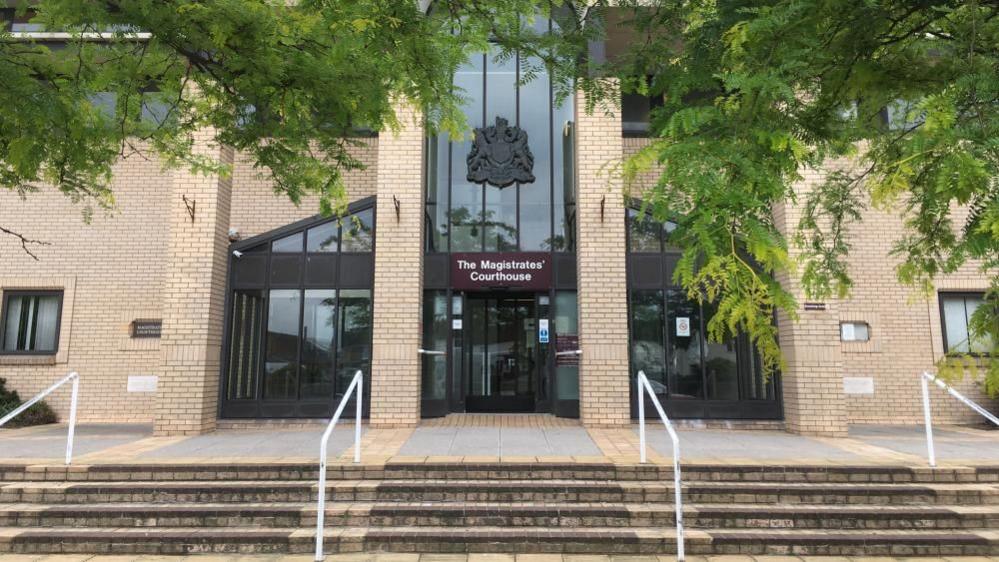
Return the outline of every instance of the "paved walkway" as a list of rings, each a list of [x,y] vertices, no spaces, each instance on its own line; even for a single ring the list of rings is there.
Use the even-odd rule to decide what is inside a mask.
[[[435,461],[600,462],[633,463],[639,460],[639,438],[637,426],[606,429],[587,429],[575,422],[534,415],[520,420],[510,416],[496,416],[491,424],[486,416],[431,421],[414,429],[374,429],[363,426],[362,459],[373,464],[391,459],[410,462]],[[743,464],[898,465],[925,466],[925,436],[921,426],[853,426],[848,437],[835,439],[800,436],[774,430],[680,429],[679,434],[685,464]],[[202,436],[155,437],[149,424],[81,425],[77,429],[74,463],[79,464],[126,462],[227,463],[236,460],[246,462],[314,462],[318,453],[322,424],[285,428],[277,426],[222,430]],[[937,462],[944,466],[999,465],[999,431],[961,427],[940,427],[936,429]],[[51,463],[65,455],[66,426],[57,425],[0,431],[0,462]],[[659,424],[649,424],[647,438],[650,462],[671,463],[672,445]],[[330,439],[330,458],[349,463],[353,452],[353,425],[339,426]]]
[[[608,555],[509,554],[423,554],[383,553],[379,554],[362,554],[330,555],[326,557],[326,562],[671,562],[675,560],[674,556]],[[6,555],[3,562],[154,562],[187,560],[195,562],[309,562],[313,560],[312,556],[247,555],[230,557],[213,555],[175,556],[99,556],[77,555]],[[727,555],[723,556],[686,556],[687,562],[885,562],[893,561],[948,562],[986,562],[995,559],[984,557],[951,557],[941,558],[919,557],[894,558],[888,557],[788,556],[766,556]]]

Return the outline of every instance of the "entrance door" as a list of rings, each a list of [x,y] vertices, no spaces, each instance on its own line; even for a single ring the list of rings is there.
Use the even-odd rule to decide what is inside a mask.
[[[494,295],[468,296],[466,307],[466,344],[463,355],[466,395],[466,412],[526,412],[535,410],[535,389],[538,366],[538,346],[536,340],[536,311],[534,295]]]

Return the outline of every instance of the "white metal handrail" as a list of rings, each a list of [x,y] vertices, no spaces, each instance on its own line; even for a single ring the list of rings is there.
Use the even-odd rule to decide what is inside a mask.
[[[68,381],[72,381],[72,388],[70,412],[68,427],[66,452],[65,457],[65,465],[71,464],[74,439],[78,396],[79,376],[77,372],[71,372],[66,376],[0,419],[0,426],[2,426],[15,417],[48,395]]]
[[[680,461],[680,448],[679,439],[669,419],[661,405],[644,372],[639,370],[636,383],[638,388],[638,412],[640,431],[640,457],[641,463],[647,463],[645,431],[645,405],[644,396],[647,391],[672,442],[673,450],[673,466],[675,497],[675,513],[677,540],[677,561],[683,562],[685,557],[684,548],[683,514]]]
[[[920,378],[923,402],[925,429],[927,441],[927,452],[930,467],[936,467],[936,459],[933,435],[928,382],[931,381],[957,399],[999,427],[999,418],[989,412],[978,404],[963,395],[940,379],[928,372],[923,372]]]
[[[361,426],[363,391],[363,376],[361,370],[357,370],[351,382],[341,400],[322,437],[320,449],[317,514],[316,545],[315,560],[320,561],[324,560],[323,548],[327,459],[327,447],[329,439],[352,393],[356,390],[355,434],[353,463],[360,463]]]

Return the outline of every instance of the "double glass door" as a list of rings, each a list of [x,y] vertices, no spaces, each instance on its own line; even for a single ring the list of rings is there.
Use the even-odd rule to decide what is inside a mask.
[[[467,297],[465,337],[466,341],[462,355],[466,377],[466,412],[515,412],[534,411],[539,358],[536,300],[534,295],[484,295]]]

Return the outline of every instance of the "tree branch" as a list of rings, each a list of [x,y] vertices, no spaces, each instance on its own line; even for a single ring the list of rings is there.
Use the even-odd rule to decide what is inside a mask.
[[[40,259],[30,250],[29,245],[35,245],[48,246],[52,243],[29,238],[22,234],[1,226],[0,227],[0,234],[13,236],[19,240],[23,251],[37,262]]]

